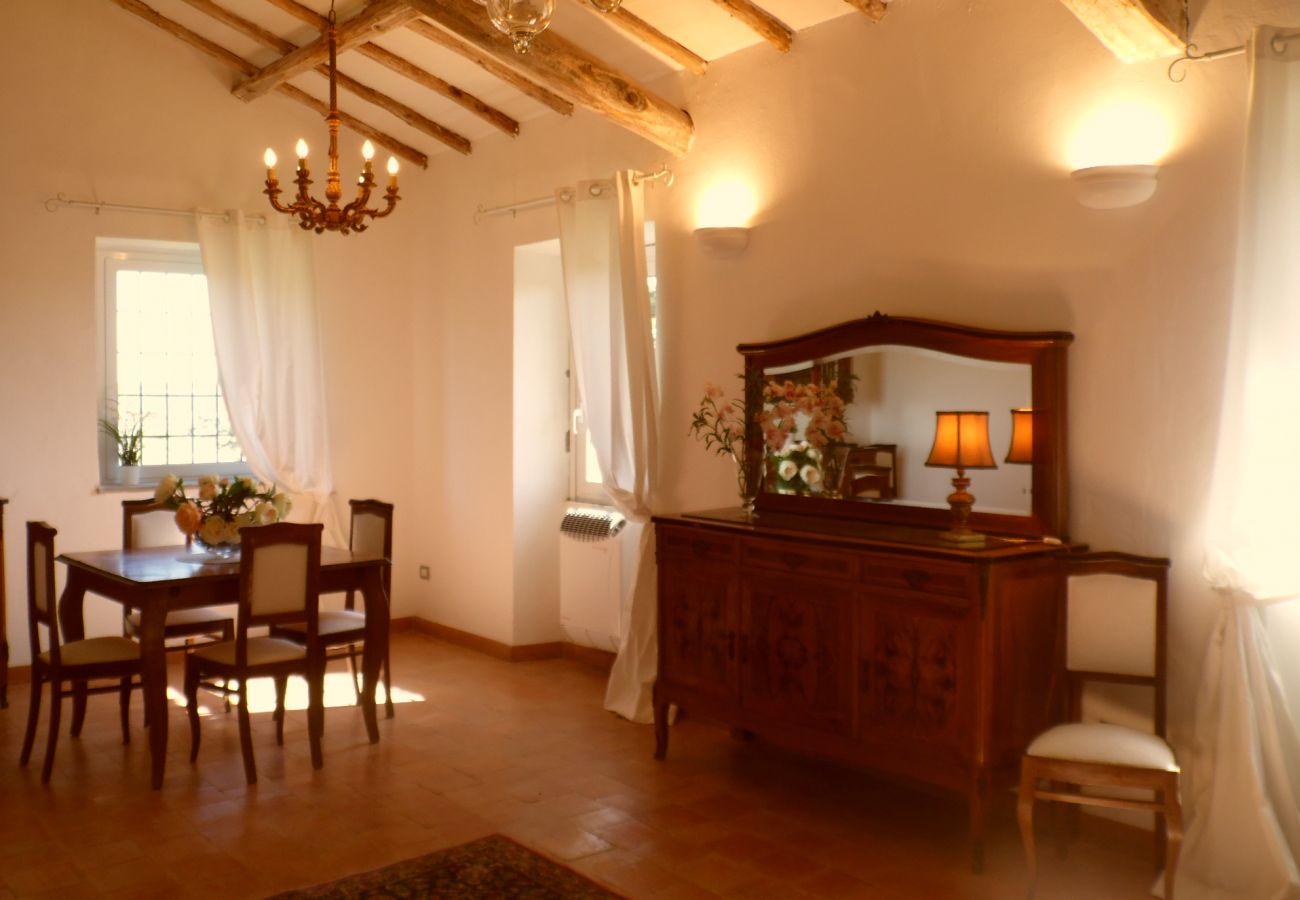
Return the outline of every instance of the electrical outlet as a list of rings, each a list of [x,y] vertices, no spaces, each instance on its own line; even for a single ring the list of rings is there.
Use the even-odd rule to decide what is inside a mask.
[[[430,567],[426,565],[421,565],[419,568],[419,577],[423,580],[430,580]]]

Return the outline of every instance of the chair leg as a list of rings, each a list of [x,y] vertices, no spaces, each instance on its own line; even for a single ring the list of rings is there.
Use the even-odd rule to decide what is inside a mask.
[[[233,642],[235,639],[235,631],[233,621],[228,620],[223,624],[221,634],[223,642]],[[224,702],[224,709],[227,714],[231,713],[232,707],[229,693],[226,693],[223,698]],[[223,687],[229,688],[228,682],[223,680]]]
[[[385,689],[385,700],[386,718],[390,719],[394,717],[394,712],[391,677],[390,655],[385,657],[384,664],[383,681]]]
[[[246,689],[246,681],[241,678],[238,708],[238,714],[240,741],[247,783],[251,785],[256,784],[257,779],[251,735],[251,726],[248,705],[248,695]]]
[[[62,692],[60,682],[51,680],[51,703],[49,733],[41,779],[42,784],[48,784],[51,775],[57,743],[60,721]]]
[[[184,690],[186,698],[187,714],[190,726],[191,738],[190,762],[196,761],[199,750],[201,738],[201,730],[197,699],[199,679],[199,671],[193,657],[187,656],[185,660]]]
[[[308,685],[309,695],[308,712],[309,740],[313,769],[323,768],[322,740],[324,723],[324,679],[325,661],[322,657],[308,668]]]
[[[275,709],[273,717],[276,724],[276,736],[277,744],[282,746],[285,714],[285,698],[288,678],[284,674],[274,677],[275,687]]]
[[[32,671],[31,676],[31,696],[26,730],[20,758],[20,766],[26,766],[30,758],[38,723],[42,694],[43,679],[38,671]]]
[[[132,678],[128,676],[120,679],[120,691],[119,698],[121,727],[123,736],[123,744],[130,744],[129,711],[132,683]]]
[[[361,691],[359,673],[359,669],[357,661],[357,650],[355,644],[348,644],[348,660],[354,685],[354,690],[357,704],[361,704]]]
[[[1173,900],[1175,880],[1183,835],[1183,826],[1178,786],[1178,776],[1174,775],[1169,778],[1170,783],[1163,793],[1165,805],[1165,822],[1166,850],[1164,883],[1166,900]]]
[[[1032,898],[1035,892],[1037,873],[1037,862],[1033,828],[1033,811],[1037,781],[1033,766],[1025,759],[1022,763],[1022,771],[1017,804],[1017,812],[1019,827],[1026,856],[1028,875],[1028,884],[1027,897]]]
[[[72,737],[79,737],[83,728],[87,705],[87,694],[85,690],[88,682],[82,681],[74,682],[73,701],[73,714],[70,733]]]

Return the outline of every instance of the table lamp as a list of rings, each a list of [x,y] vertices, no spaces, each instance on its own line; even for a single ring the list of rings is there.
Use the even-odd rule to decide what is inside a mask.
[[[1016,464],[1033,464],[1033,408],[1016,408],[1011,410],[1012,434],[1010,445],[1004,462]]]
[[[956,476],[951,480],[955,491],[946,498],[953,512],[953,523],[951,529],[938,535],[943,540],[965,546],[978,546],[984,544],[985,536],[974,531],[967,525],[974,498],[967,490],[971,482],[965,475],[965,469],[993,469],[997,467],[992,455],[988,430],[988,413],[969,411],[938,411],[936,415],[935,439],[925,466],[956,469]]]

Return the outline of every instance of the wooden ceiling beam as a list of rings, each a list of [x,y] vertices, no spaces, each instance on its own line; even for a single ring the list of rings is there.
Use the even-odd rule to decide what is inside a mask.
[[[433,120],[395,99],[358,81],[338,70],[336,74],[338,84],[364,100],[390,113],[412,127],[466,155],[472,152],[471,142],[465,137]],[[256,41],[284,55],[298,49],[297,45],[222,7],[212,0],[184,0],[190,5]],[[329,77],[328,64],[320,64],[314,69],[325,78]]]
[[[688,114],[637,84],[602,61],[551,31],[546,31],[534,39],[528,53],[523,56],[515,53],[510,39],[491,26],[474,0],[408,0],[411,6],[440,27],[470,43],[477,50],[528,74],[562,95],[679,156],[688,152],[694,137],[693,122]]]
[[[1180,0],[1061,0],[1064,4],[1116,57],[1125,62],[1139,62],[1181,54],[1185,48],[1184,37],[1189,32],[1186,8]]]
[[[706,73],[708,64],[705,59],[621,6],[610,13],[600,12],[610,23],[622,30],[646,46],[678,64],[695,75],[702,75]],[[597,7],[589,0],[576,0],[576,1],[599,11]]]
[[[147,21],[247,77],[259,71],[256,66],[231,51],[163,16],[140,0],[110,0],[115,4]],[[406,160],[423,168],[427,168],[427,156],[420,151],[383,133],[350,115],[340,112],[340,118],[350,129]],[[325,116],[328,110],[327,104],[291,85],[281,84],[275,89]]]
[[[260,96],[291,78],[326,61],[328,57],[328,39],[323,35],[318,39],[287,54],[236,85],[232,93],[247,102]],[[341,53],[368,40],[371,36],[406,24],[419,15],[401,0],[376,0],[351,19],[336,27],[336,51]]]
[[[408,30],[460,55],[501,80],[509,84],[532,99],[565,116],[571,116],[574,110],[574,104],[556,93],[497,61],[496,57],[480,52],[473,44],[418,18],[407,25]],[[281,0],[268,0],[278,5]]]
[[[791,28],[750,0],[713,0],[713,2],[724,9],[733,17],[742,22],[783,53],[790,51],[794,33]]]
[[[461,106],[511,136],[518,136],[520,128],[517,121],[471,94],[399,56],[372,42],[366,42],[356,48],[357,52],[410,79]],[[328,26],[328,18],[296,0],[266,0],[271,4],[322,31]]]
[[[879,22],[885,14],[888,8],[888,4],[883,0],[846,0],[846,2],[858,9],[866,15],[874,22]]]

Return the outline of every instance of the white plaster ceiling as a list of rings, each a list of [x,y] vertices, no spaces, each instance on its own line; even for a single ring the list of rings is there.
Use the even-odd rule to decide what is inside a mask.
[[[530,120],[555,113],[459,55],[403,28],[373,38],[375,42],[516,119],[525,131]],[[625,0],[626,8],[710,62],[763,41],[753,30],[730,16],[723,8],[706,0]],[[577,0],[558,0],[551,29],[645,86],[681,68],[650,50],[607,22],[602,14]],[[495,127],[456,104],[353,52],[339,57],[339,70],[407,105],[431,119],[475,142],[501,134]],[[147,0],[160,13],[261,67],[275,60],[278,54],[181,0]],[[317,38],[316,29],[263,0],[216,0],[218,5],[300,46]],[[430,155],[454,151],[389,114],[339,89],[339,109]],[[844,0],[762,0],[760,6],[797,31],[843,15],[863,15]],[[327,98],[327,81],[310,71],[291,80],[293,84],[321,99]],[[362,7],[362,0],[338,0],[338,19],[343,22]],[[329,0],[301,0],[322,15],[329,10]],[[275,94],[253,101],[260,103],[291,103]],[[774,64],[779,64],[783,54],[770,47]],[[175,40],[157,29],[158,41]],[[232,86],[239,77],[231,71]]]

